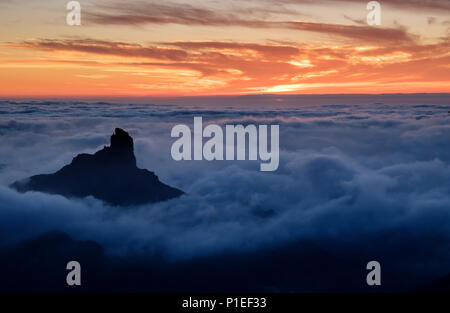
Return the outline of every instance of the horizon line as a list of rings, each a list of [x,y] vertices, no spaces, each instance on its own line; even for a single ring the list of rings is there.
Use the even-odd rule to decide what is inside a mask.
[[[417,95],[450,95],[450,91],[448,92],[423,92],[405,93],[399,92],[377,93],[287,93],[279,94],[275,93],[241,94],[224,94],[202,95],[146,95],[142,96],[134,95],[114,95],[110,96],[106,95],[49,95],[5,96],[0,95],[0,100],[2,101],[14,99],[47,99],[45,100],[54,99],[72,99],[76,100],[85,99],[156,99],[171,99],[194,98],[226,98],[249,97],[282,97],[305,96],[374,96]]]

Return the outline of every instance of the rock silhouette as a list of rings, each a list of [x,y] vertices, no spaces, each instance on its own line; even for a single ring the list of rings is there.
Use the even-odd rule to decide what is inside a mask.
[[[183,195],[183,191],[169,186],[161,182],[155,174],[145,169],[137,169],[133,145],[133,139],[129,134],[120,128],[116,128],[114,133],[111,137],[111,145],[93,154],[80,154],[75,157],[70,164],[65,166],[54,174],[46,174],[33,176],[27,179],[13,183],[11,187],[21,192],[32,191],[38,191],[51,194],[58,194],[70,198],[92,196],[116,206],[128,206],[163,201]]]

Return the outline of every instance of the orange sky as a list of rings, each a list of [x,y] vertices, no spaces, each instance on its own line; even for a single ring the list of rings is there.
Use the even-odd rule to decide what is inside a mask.
[[[219,2],[215,1],[136,1],[82,1],[82,26],[66,26],[66,0],[49,0],[42,4],[29,0],[8,0],[0,2],[0,97],[93,96],[165,96],[251,94],[270,93],[387,93],[450,92],[450,1],[393,0],[380,2],[382,6],[382,25],[369,27],[366,22],[366,1],[348,0],[260,0]]]

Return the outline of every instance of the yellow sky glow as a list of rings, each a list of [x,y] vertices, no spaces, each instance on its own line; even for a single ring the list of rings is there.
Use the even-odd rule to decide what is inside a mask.
[[[233,0],[219,5],[214,1],[146,1],[114,2],[82,1],[82,26],[67,26],[65,20],[67,12],[61,1],[49,0],[42,5],[30,0],[7,1],[0,4],[0,19],[3,25],[0,38],[0,97],[77,96],[161,96],[218,95],[269,93],[395,93],[450,92],[450,6],[448,2],[436,0],[429,3],[420,3],[411,0],[382,2],[382,25],[370,26],[364,22],[368,12],[361,1],[346,0],[294,1],[253,0],[245,3]]]

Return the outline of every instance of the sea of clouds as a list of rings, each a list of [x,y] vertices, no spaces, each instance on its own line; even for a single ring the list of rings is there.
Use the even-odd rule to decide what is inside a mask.
[[[189,259],[232,251],[255,251],[302,239],[313,241],[330,253],[348,258],[355,254],[389,260],[393,269],[424,275],[443,275],[450,272],[450,100],[445,96],[429,99],[425,96],[412,104],[405,98],[396,99],[396,103],[375,102],[368,98],[354,102],[341,97],[337,103],[313,104],[280,98],[269,104],[215,105],[143,104],[55,101],[0,101],[0,243],[9,244],[55,230],[67,231],[73,238],[95,240],[113,254],[158,252],[171,259]],[[163,182],[186,191],[186,195],[166,202],[131,208],[111,207],[93,198],[73,199],[33,192],[21,194],[7,187],[13,182],[31,175],[54,172],[70,162],[75,155],[83,152],[92,153],[109,144],[109,137],[118,126],[133,135],[138,166],[155,172]],[[202,116],[204,124],[280,124],[280,166],[276,172],[259,172],[259,161],[187,161],[177,162],[171,159],[170,148],[174,140],[170,135],[171,127],[180,123],[192,125],[194,116]]]

